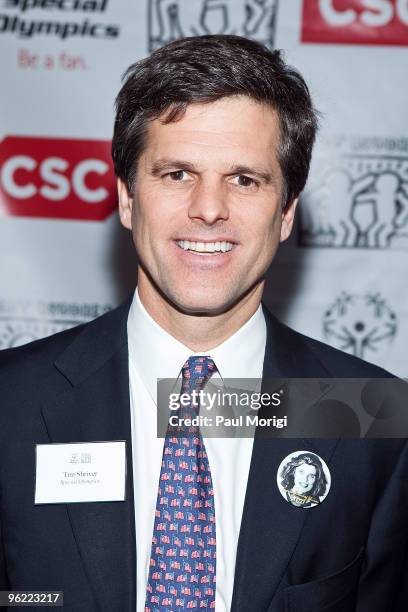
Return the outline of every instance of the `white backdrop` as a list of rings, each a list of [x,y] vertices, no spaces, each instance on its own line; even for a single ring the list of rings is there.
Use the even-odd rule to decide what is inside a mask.
[[[119,303],[133,289],[136,279],[136,262],[129,234],[119,226],[109,150],[114,114],[113,103],[125,67],[170,39],[192,34],[229,32],[249,36],[276,48],[284,48],[287,60],[300,69],[309,83],[316,105],[323,115],[309,181],[302,200],[296,231],[280,251],[272,267],[265,300],[281,318],[300,331],[386,367],[404,377],[407,373],[404,348],[408,340],[408,285],[405,278],[408,246],[408,139],[406,118],[407,90],[408,0],[132,0],[0,0],[0,61],[2,80],[0,124],[0,348],[17,345],[93,318]]]

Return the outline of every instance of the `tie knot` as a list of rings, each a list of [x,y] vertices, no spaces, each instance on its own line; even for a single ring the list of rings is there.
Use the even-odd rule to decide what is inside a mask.
[[[213,360],[208,356],[191,356],[185,363],[182,368],[182,392],[190,392],[193,390],[199,390],[203,389],[206,383],[212,375],[217,369]]]

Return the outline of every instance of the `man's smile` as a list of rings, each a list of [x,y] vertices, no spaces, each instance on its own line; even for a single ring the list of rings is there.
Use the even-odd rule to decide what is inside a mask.
[[[232,262],[235,257],[235,253],[240,245],[231,242],[218,240],[214,241],[200,241],[174,240],[175,252],[176,257],[183,266],[187,266],[190,270],[213,271],[216,269],[220,269]]]
[[[237,244],[228,241],[220,240],[210,242],[202,241],[180,240],[175,241],[179,247],[185,251],[193,252],[202,255],[211,255],[225,253],[231,251]]]

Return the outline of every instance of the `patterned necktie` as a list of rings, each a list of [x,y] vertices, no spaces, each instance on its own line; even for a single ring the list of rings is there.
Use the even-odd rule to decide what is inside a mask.
[[[215,610],[216,552],[216,538],[214,496],[210,468],[203,440],[198,427],[191,427],[181,435],[168,427],[165,439],[156,507],[145,608],[145,612],[197,610]],[[206,356],[191,356],[183,366],[181,394],[202,390],[216,368],[212,359]],[[178,416],[193,417],[198,415],[199,405],[189,404]]]

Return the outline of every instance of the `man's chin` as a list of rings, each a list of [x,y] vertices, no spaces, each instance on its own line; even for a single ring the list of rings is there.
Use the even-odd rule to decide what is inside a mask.
[[[223,314],[229,310],[229,304],[214,304],[206,302],[195,302],[193,303],[181,303],[177,305],[177,309],[181,312],[188,315],[197,316],[215,316]]]
[[[233,303],[231,300],[219,298],[219,296],[215,297],[205,294],[207,295],[193,296],[179,296],[173,301],[173,305],[181,312],[188,315],[201,316],[215,316],[220,315],[228,311],[232,307]]]

